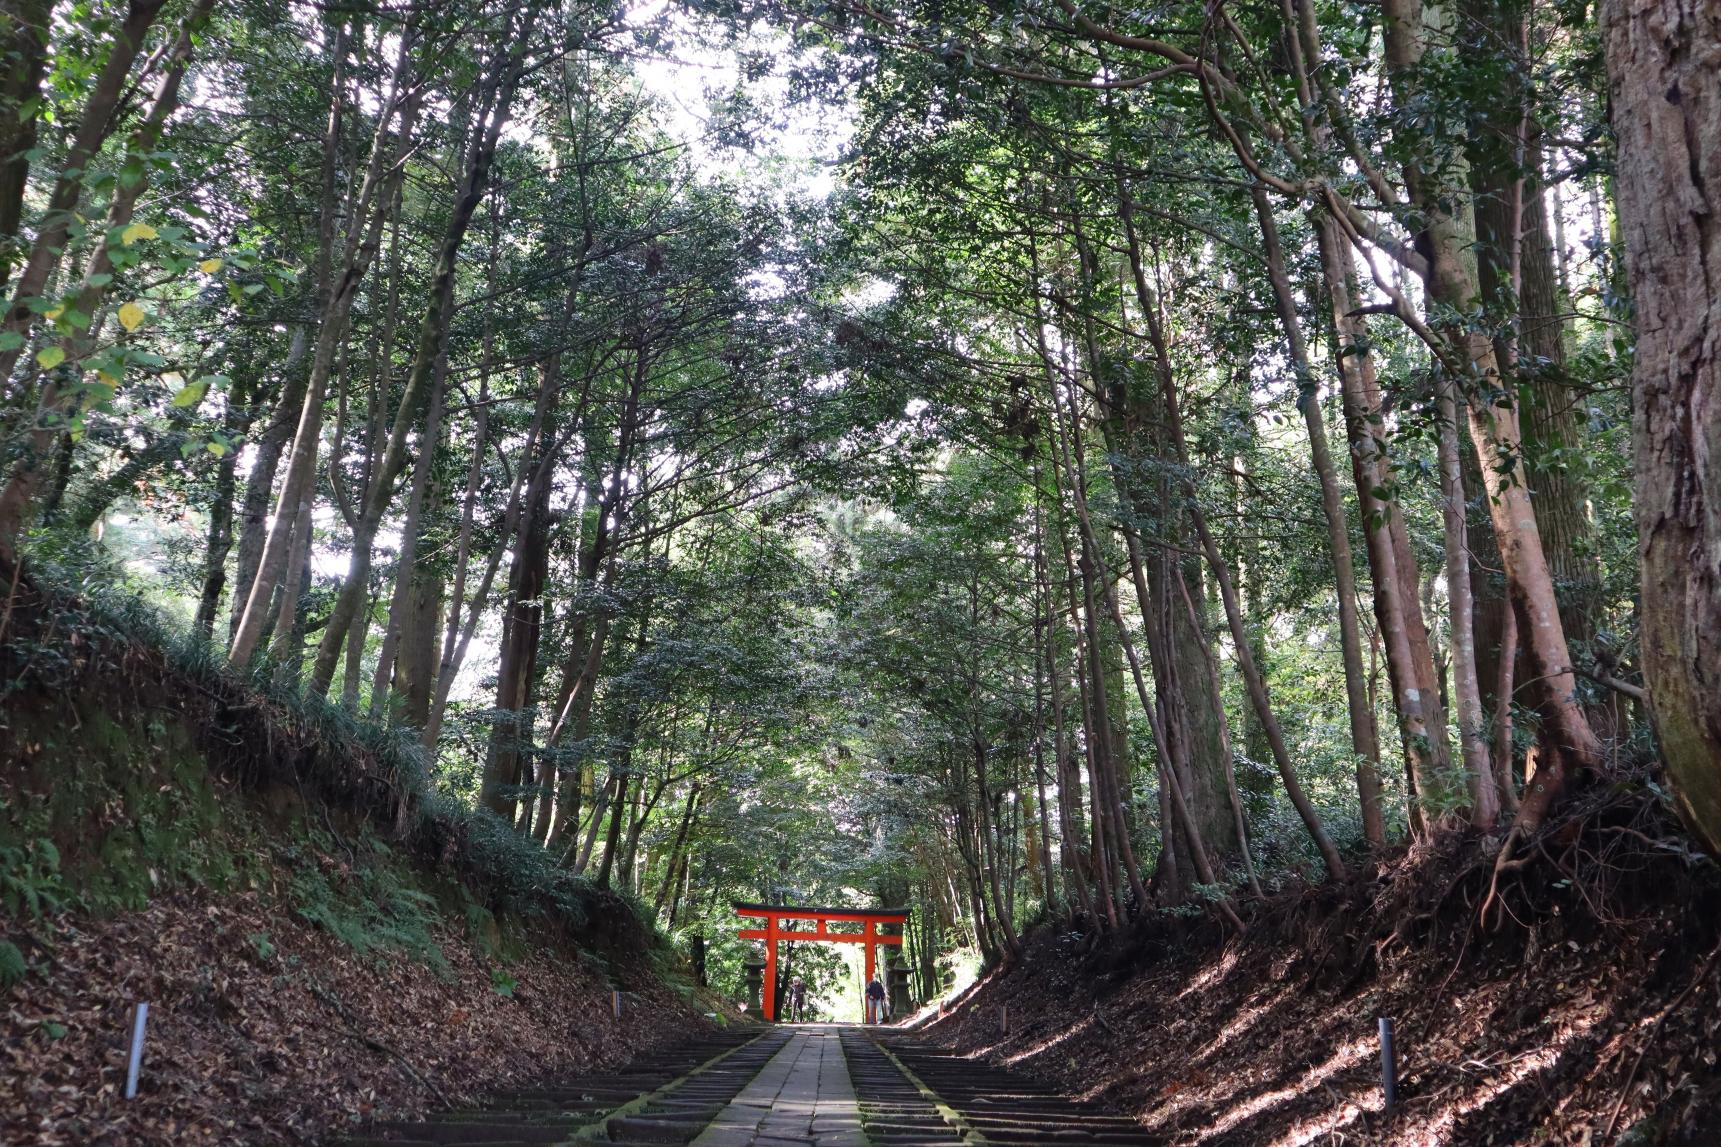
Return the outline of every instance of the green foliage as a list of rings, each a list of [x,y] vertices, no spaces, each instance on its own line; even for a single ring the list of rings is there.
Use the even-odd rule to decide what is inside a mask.
[[[328,932],[361,956],[384,964],[392,957],[404,957],[427,966],[444,977],[452,973],[435,933],[442,923],[436,899],[413,884],[409,876],[393,864],[382,860],[325,871],[325,866],[299,856],[289,883],[289,895],[298,916]]]
[[[28,975],[28,964],[20,949],[11,941],[0,941],[0,988],[9,988],[21,982]]]
[[[0,903],[10,915],[39,919],[58,913],[68,906],[68,898],[61,873],[59,851],[50,839],[38,838],[28,842],[22,847],[0,847]]]

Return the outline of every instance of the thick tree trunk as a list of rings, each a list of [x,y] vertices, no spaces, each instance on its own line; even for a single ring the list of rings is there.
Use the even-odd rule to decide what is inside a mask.
[[[373,714],[388,709],[392,719],[421,729],[428,715],[433,664],[427,647],[434,642],[434,615],[440,607],[441,583],[436,571],[424,568],[421,555],[439,494],[433,478],[443,433],[447,364],[445,356],[439,362],[410,485],[385,632],[376,668],[371,706]],[[411,691],[415,698],[401,703]]]
[[[396,719],[407,725],[422,729],[427,722],[435,685],[434,676],[438,662],[436,651],[437,627],[443,605],[444,583],[441,571],[420,560],[412,580],[397,656],[395,672]]]
[[[1082,840],[1078,813],[1083,803],[1079,776],[1071,759],[1066,710],[1067,699],[1063,675],[1060,669],[1064,656],[1057,636],[1064,631],[1060,619],[1061,611],[1053,598],[1057,590],[1051,580],[1043,542],[1044,532],[1042,528],[1036,550],[1040,596],[1044,603],[1043,624],[1049,636],[1046,663],[1050,702],[1053,718],[1055,779],[1057,785],[1060,852],[1065,871],[1064,889],[1074,888],[1077,903],[1085,919],[1094,920],[1094,908],[1089,876],[1081,860]]]
[[[1621,151],[1617,180],[1638,335],[1633,374],[1637,520],[1642,554],[1642,660],[1659,740],[1683,813],[1712,852],[1721,853],[1721,200],[1721,8],[1708,0],[1607,0],[1602,6],[1614,127]]]
[[[1139,701],[1148,717],[1156,740],[1161,747],[1162,765],[1161,779],[1169,797],[1169,803],[1188,842],[1190,855],[1200,881],[1211,888],[1219,887],[1219,879],[1198,826],[1191,815],[1188,802],[1177,774],[1178,770],[1170,765],[1171,741],[1162,716],[1163,708],[1150,697],[1139,656],[1125,626],[1114,586],[1107,586],[1107,603],[1130,666]],[[1220,910],[1240,933],[1244,928],[1227,896],[1219,900]],[[1261,888],[1249,856],[1245,839],[1243,853],[1246,870],[1252,891],[1260,896]],[[1242,837],[1241,810],[1232,791],[1233,807],[1238,813],[1238,832]],[[1131,561],[1137,570],[1136,584],[1140,585],[1139,562]],[[1162,824],[1162,840],[1169,826]]]
[[[548,571],[550,483],[545,475],[527,495],[527,504],[520,523],[504,619],[504,629],[499,658],[496,712],[478,796],[478,804],[511,819],[518,799],[510,790],[519,784],[522,750],[532,737],[529,719],[543,607],[542,595]]]
[[[1250,648],[1246,623],[1231,572],[1206,521],[1195,486],[1186,476],[1183,481],[1186,510],[1218,587],[1238,663],[1250,701],[1266,736],[1284,788],[1333,880],[1343,879],[1346,870],[1335,846],[1296,775],[1282,731],[1268,696],[1266,682]],[[1166,335],[1155,296],[1149,288],[1133,229],[1128,229],[1129,257],[1138,300],[1147,326],[1172,458],[1184,476],[1192,473]]]

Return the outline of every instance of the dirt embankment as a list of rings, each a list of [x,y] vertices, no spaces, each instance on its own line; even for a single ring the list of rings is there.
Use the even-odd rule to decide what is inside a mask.
[[[1498,880],[1498,896],[1480,919],[1495,867],[1473,841],[1454,838],[1393,856],[1345,885],[1283,894],[1254,911],[1247,936],[1226,941],[1210,924],[1157,920],[1109,943],[1069,931],[1041,929],[1015,966],[989,976],[949,1015],[927,1025],[928,1038],[1011,1065],[1128,1111],[1170,1143],[1259,1147],[1299,1144],[1685,1144],[1721,1144],[1721,1007],[1721,877],[1712,861],[1693,853],[1654,793],[1633,786],[1596,794],[1521,850]],[[1380,1015],[1396,1020],[1401,1076],[1398,1111],[1384,1118],[1376,1028]]]
[[[0,997],[0,1142],[14,1145],[315,1143],[367,1116],[417,1112],[496,1089],[578,1074],[682,1038],[704,1022],[678,994],[650,976],[613,980],[599,965],[563,948],[535,947],[500,963],[455,929],[433,932],[443,959],[436,968],[403,956],[368,958],[261,892],[227,896],[196,889],[156,898],[145,909],[95,921],[64,918],[23,938],[40,969]],[[151,1004],[140,1096],[123,1100],[130,1006],[141,999]],[[629,985],[619,1022],[612,1013],[611,983]]]
[[[612,1064],[703,1027],[710,1006],[678,980],[676,959],[623,898],[573,877],[508,826],[438,795],[411,737],[357,724],[343,712],[231,674],[207,649],[182,641],[127,606],[42,594],[22,581],[0,624],[0,1144],[299,1144],[329,1138],[367,1115],[409,1114],[490,1091]],[[130,1011],[139,1000],[151,1004],[140,1096],[123,1100]],[[625,992],[618,1020],[611,993]]]

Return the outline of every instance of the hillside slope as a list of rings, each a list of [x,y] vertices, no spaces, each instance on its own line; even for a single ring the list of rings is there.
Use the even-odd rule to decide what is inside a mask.
[[[22,584],[7,612],[0,662],[7,690],[0,708],[0,973],[6,986],[0,1016],[0,1141],[10,1144],[312,1142],[366,1114],[418,1111],[474,1092],[620,1060],[703,1025],[705,1004],[674,982],[673,957],[623,898],[565,875],[500,825],[434,798],[411,746],[239,680],[119,598],[100,602],[42,595]],[[138,1000],[152,1005],[139,1098],[122,1099],[129,1012]],[[611,999],[623,991],[619,1021]]]
[[[1717,1071],[1721,880],[1712,861],[1693,854],[1654,792],[1634,787],[1597,794],[1541,836],[1500,882],[1500,900],[1478,921],[1494,865],[1469,839],[1455,838],[1394,858],[1347,884],[1284,894],[1257,913],[1245,938],[1226,941],[1207,924],[1159,917],[1112,944],[1042,927],[1015,965],[986,977],[957,1007],[927,1023],[927,1038],[1027,1070],[1130,1112],[1170,1143],[1258,1147],[1319,1142],[1385,1144],[1712,1144],[1721,1141],[1721,1072]],[[1401,1076],[1399,1110],[1383,1119],[1376,1022],[1381,1015],[1396,1020]]]

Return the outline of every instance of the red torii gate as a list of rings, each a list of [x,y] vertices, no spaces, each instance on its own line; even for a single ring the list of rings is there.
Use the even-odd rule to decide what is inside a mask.
[[[738,934],[741,939],[765,940],[765,962],[762,1005],[764,1019],[776,1020],[777,941],[798,942],[820,941],[864,944],[865,981],[870,982],[876,970],[876,944],[902,946],[903,935],[880,933],[877,926],[887,924],[904,925],[910,913],[908,908],[867,909],[803,907],[732,902],[732,906],[739,916],[765,919],[765,928],[742,929]],[[860,932],[830,932],[828,923],[862,923]],[[816,920],[816,930],[783,927],[785,921]]]

